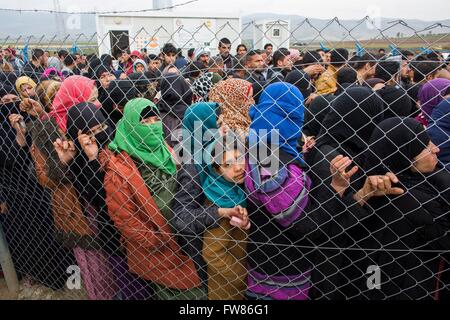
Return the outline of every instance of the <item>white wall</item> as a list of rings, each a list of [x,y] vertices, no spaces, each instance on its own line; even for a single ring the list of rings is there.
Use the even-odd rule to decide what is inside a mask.
[[[254,37],[253,41],[254,43],[255,49],[263,49],[266,43],[270,43],[274,46],[274,50],[279,49],[277,48],[283,47],[290,48],[290,39],[291,35],[289,31],[289,24],[269,24],[264,22],[260,24],[256,24],[254,28]],[[280,37],[274,37],[273,35],[273,29],[280,29]]]
[[[153,49],[158,52],[167,41],[172,43],[186,50],[192,47],[198,47],[208,43],[213,54],[217,54],[218,41],[223,37],[227,37],[231,40],[233,47],[233,52],[241,40],[240,34],[241,30],[240,22],[239,18],[230,19],[224,18],[194,18],[150,17],[136,17],[104,16],[97,16],[97,31],[100,54],[106,53],[110,53],[111,48],[109,30],[128,30],[130,37],[130,46],[131,50],[138,50],[145,46],[145,42],[154,38],[159,46]],[[152,51],[151,47],[147,47],[148,51]],[[207,28],[204,24],[208,24]]]

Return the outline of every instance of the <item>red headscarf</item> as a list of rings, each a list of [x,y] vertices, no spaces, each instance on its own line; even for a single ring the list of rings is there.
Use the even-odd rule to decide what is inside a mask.
[[[71,76],[61,83],[62,84],[53,101],[53,109],[48,116],[54,118],[61,129],[66,133],[67,127],[67,113],[72,107],[83,102],[88,102],[95,87],[95,81],[82,76]],[[93,103],[98,107],[101,105],[97,102]]]

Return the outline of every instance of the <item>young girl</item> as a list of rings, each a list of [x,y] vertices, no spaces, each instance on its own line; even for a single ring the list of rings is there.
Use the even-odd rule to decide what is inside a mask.
[[[174,203],[174,224],[177,231],[181,236],[179,239],[182,243],[183,248],[195,261],[198,272],[203,283],[207,284],[207,266],[202,255],[204,234],[208,230],[219,228],[221,223],[229,222],[234,216],[244,220],[243,214],[234,207],[224,207],[207,199],[202,185],[203,169],[202,165],[204,148],[227,131],[227,126],[221,114],[221,109],[218,103],[198,103],[193,105],[187,110],[183,122],[183,164],[178,173],[177,179],[178,185]],[[246,226],[244,221],[242,227]]]
[[[207,265],[208,275],[208,300],[242,300],[246,287],[245,281],[247,273],[245,265],[247,233],[239,227],[243,222],[244,229],[249,229],[250,225],[236,217],[231,220],[224,218],[220,220],[217,228],[208,229],[203,236],[203,257]],[[245,164],[243,150],[239,150],[238,141],[235,137],[226,136],[210,144],[205,151],[205,164],[199,168],[201,186],[206,197],[205,204],[210,205],[212,204],[221,208],[234,208],[242,214],[244,221],[249,221],[246,206],[246,196],[243,187],[245,172]]]

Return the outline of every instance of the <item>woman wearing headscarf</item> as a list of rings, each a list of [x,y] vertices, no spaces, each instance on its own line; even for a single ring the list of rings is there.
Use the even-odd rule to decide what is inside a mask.
[[[129,268],[131,272],[148,281],[155,290],[156,297],[160,299],[198,299],[205,296],[193,260],[185,255],[178,243],[172,229],[173,214],[171,207],[176,186],[176,165],[172,155],[164,140],[163,127],[157,107],[149,100],[139,98],[131,101],[126,105],[123,118],[118,124],[115,137],[109,148],[112,153],[106,166],[105,187],[107,196],[106,201],[110,215],[125,240]]]
[[[80,203],[79,195],[71,180],[71,176],[67,166],[72,150],[71,142],[63,141],[64,137],[53,119],[35,121],[31,130],[31,134],[33,142],[31,150],[40,184],[51,191],[52,203],[52,211],[57,231],[57,239],[67,248],[72,249],[76,259],[76,264],[80,269],[83,282],[90,300],[111,300],[115,293],[115,285],[110,276],[105,257],[101,252],[101,246],[96,238],[95,217],[87,215],[91,209]],[[68,143],[68,148],[64,150],[60,147],[64,143]]]
[[[348,160],[340,155],[331,161],[330,168],[333,174],[330,182],[316,181],[314,176],[307,172],[302,152],[297,147],[297,142],[302,134],[304,115],[304,100],[302,94],[295,86],[285,83],[276,83],[267,87],[261,96],[259,104],[251,108],[250,115],[252,121],[249,139],[249,158],[247,162],[247,175],[245,181],[248,196],[247,200],[250,219],[252,223],[248,247],[248,258],[249,272],[247,298],[252,299],[292,299],[305,300],[311,298],[311,286],[316,285],[311,278],[317,268],[314,264],[317,253],[313,248],[324,243],[322,239],[336,235],[356,221],[354,216],[346,210],[342,197],[348,187],[352,172],[345,172],[349,165]],[[369,196],[372,192],[364,193],[360,192],[364,197]],[[340,230],[336,230],[335,225],[340,226]]]
[[[194,95],[193,102],[208,102],[209,99],[208,96],[213,86],[213,73],[206,73],[196,79],[192,85],[192,88],[194,92]]]
[[[72,181],[77,191],[85,215],[95,233],[95,239],[100,249],[92,254],[89,263],[97,273],[90,279],[97,293],[96,297],[105,300],[110,300],[116,297],[121,297],[120,291],[117,295],[117,286],[125,287],[125,284],[114,280],[112,263],[117,255],[118,260],[122,256],[119,235],[108,215],[105,200],[105,191],[103,186],[104,174],[98,159],[100,151],[105,148],[112,139],[112,130],[102,112],[93,104],[84,102],[74,106],[69,111],[67,117],[68,137],[74,142],[76,149],[73,160],[69,163],[69,168],[72,175]],[[116,276],[117,281],[120,278]]]
[[[323,121],[329,112],[333,101],[336,99],[336,95],[328,94],[319,96],[313,100],[305,111],[305,119],[304,134],[309,137],[317,137],[323,128]]]
[[[179,134],[177,132],[181,125],[186,109],[191,105],[192,101],[193,93],[187,81],[179,74],[170,73],[163,76],[160,86],[161,92],[161,99],[158,104],[158,106],[164,126],[164,132],[167,143],[173,148],[180,140]]]
[[[89,102],[100,108],[100,104],[98,100],[98,91],[94,80],[81,76],[71,76],[64,81],[61,86],[53,101],[53,110],[47,115],[51,118],[54,118],[56,122],[62,131],[66,133],[67,127],[67,112],[74,106],[83,102]]]
[[[19,121],[13,121],[13,126],[10,122],[10,118],[15,115],[18,120],[29,121],[28,116],[19,110],[18,102],[0,103],[0,203],[5,205],[7,211],[0,214],[0,222],[3,228],[5,235],[19,279],[25,277],[29,277],[47,287],[57,290],[63,288],[66,284],[67,276],[66,269],[76,263],[71,251],[64,248],[55,240],[55,226],[50,208],[50,193],[39,185],[33,166],[32,159],[27,145],[29,140],[25,139],[23,146],[16,144],[17,130],[23,130]],[[7,93],[13,93],[14,89],[10,86],[9,90],[4,89],[0,93],[1,98]]]
[[[438,278],[442,270],[440,257],[448,261],[448,251],[450,247],[450,221],[448,215],[450,208],[449,202],[450,176],[446,170],[436,171],[438,149],[431,141],[423,126],[414,119],[391,118],[382,122],[372,135],[370,142],[370,150],[366,162],[366,170],[371,174],[381,174],[387,171],[393,172],[399,179],[398,187],[404,190],[404,195],[372,198],[367,204],[376,210],[379,221],[379,228],[375,236],[379,243],[380,249],[373,254],[376,265],[383,271],[379,290],[374,290],[368,293],[380,299],[398,299],[402,300],[437,299],[443,285],[449,286]]]
[[[428,82],[424,85],[420,89],[418,98],[422,112],[416,119],[426,127],[427,127],[433,110],[440,102],[444,100],[445,94],[447,90],[450,86],[450,80],[442,78],[438,78]]]
[[[4,87],[4,86],[8,87],[12,87],[15,88],[15,84],[17,80],[17,75],[13,72],[2,71],[0,67],[0,88]]]
[[[245,80],[239,79],[230,79],[220,82],[215,86],[214,86],[209,95],[209,101],[218,103],[221,109],[220,112],[222,116],[224,124],[226,124],[228,128],[234,131],[240,131],[245,137],[248,133],[251,121],[249,115],[250,108],[255,102],[253,98],[253,88],[251,83]]]
[[[438,146],[440,150],[438,157],[440,161],[440,167],[443,167],[450,171],[450,86],[446,94],[445,98],[433,111],[430,121],[429,126],[427,131],[431,138],[434,144]]]
[[[368,244],[361,244],[362,239],[367,239],[367,232],[368,228],[360,223],[372,213],[356,203],[352,195],[362,188],[366,180],[366,176],[363,169],[365,164],[365,157],[368,147],[367,142],[376,126],[383,120],[384,107],[382,102],[375,92],[368,88],[362,87],[353,87],[348,89],[331,103],[330,110],[321,125],[322,129],[318,136],[316,145],[312,152],[306,154],[306,159],[315,180],[327,186],[333,177],[330,168],[331,161],[340,155],[350,160],[352,168],[358,168],[351,178],[349,187],[343,195],[343,201],[355,217],[354,225],[349,228],[340,236],[334,238],[327,243],[328,238],[323,239],[324,246],[342,248],[350,247],[355,244],[360,247]],[[320,272],[316,272],[315,275],[324,274],[323,279],[313,279],[317,284],[314,290],[315,298],[342,299],[353,297],[359,294],[360,286],[354,282],[366,272],[359,267],[365,254],[364,252],[351,250],[342,252],[337,251],[325,251],[318,254],[318,260],[321,253],[324,261],[320,265]],[[343,285],[344,281],[349,282],[348,286]]]
[[[126,104],[130,101],[138,96],[138,91],[137,89],[131,80],[114,80],[110,82],[110,83],[105,95],[98,97],[102,99],[100,100],[102,107],[101,109],[105,116],[108,120],[114,132],[118,122],[122,119],[123,115],[123,111]]]
[[[18,78],[15,84],[17,92],[18,92],[21,99],[27,98],[31,98],[35,97],[36,93],[35,94],[35,89],[37,85],[31,78],[24,76]]]

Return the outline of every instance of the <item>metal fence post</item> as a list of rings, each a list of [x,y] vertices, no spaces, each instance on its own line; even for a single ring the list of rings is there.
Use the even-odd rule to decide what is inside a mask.
[[[19,290],[19,284],[17,276],[7,243],[1,225],[0,226],[0,264],[3,271],[7,286],[9,291],[14,294],[17,294]]]

